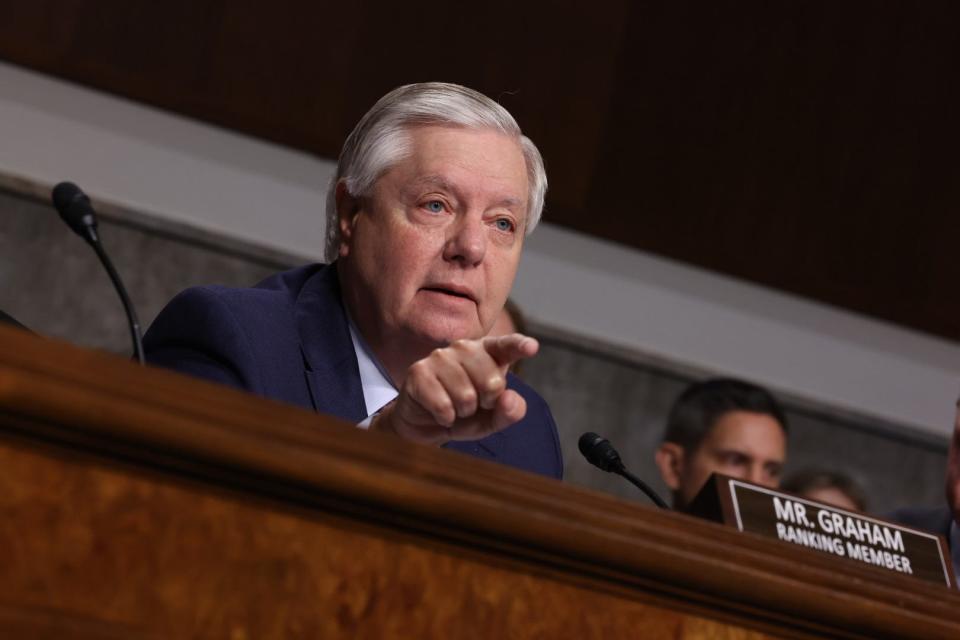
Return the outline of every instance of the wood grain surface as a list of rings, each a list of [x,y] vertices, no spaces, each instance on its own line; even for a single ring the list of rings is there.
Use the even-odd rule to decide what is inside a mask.
[[[608,636],[691,638],[817,637],[960,637],[953,615],[960,600],[946,589],[918,584],[866,567],[840,566],[814,552],[785,554],[782,544],[676,514],[646,508],[458,454],[410,444],[314,414],[97,353],[0,327],[0,562],[0,603],[137,630],[145,636],[230,638],[345,637],[599,638]]]
[[[32,606],[48,606],[115,624],[154,630],[160,637],[261,638],[505,638],[550,637],[593,638],[619,636],[746,638],[764,637],[715,621],[671,611],[527,569],[485,561],[451,548],[392,536],[389,532],[353,527],[334,518],[254,503],[207,488],[177,486],[160,478],[146,478],[86,461],[68,461],[5,446],[0,452],[2,506],[5,517],[0,532],[0,554],[4,567],[0,599]]]

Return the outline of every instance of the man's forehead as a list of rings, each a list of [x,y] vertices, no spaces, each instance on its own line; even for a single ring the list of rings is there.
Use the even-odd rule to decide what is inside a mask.
[[[728,412],[714,423],[705,436],[703,443],[715,449],[736,449],[744,452],[766,450],[779,450],[785,447],[786,437],[783,428],[776,419],[769,415],[749,412]]]
[[[415,176],[411,179],[407,181],[405,190],[416,192],[424,190],[434,189],[440,191],[458,194],[464,189],[461,185],[457,183],[456,179],[439,173]],[[525,200],[522,196],[503,192],[502,197],[497,198],[497,204],[501,206],[507,206],[513,208],[518,208],[525,205]]]
[[[766,413],[735,409],[724,413],[717,418],[711,426],[708,433],[716,435],[742,435],[746,437],[755,437],[758,433],[762,434],[775,432],[785,436],[784,429],[776,417]]]
[[[782,462],[784,458],[783,450],[777,447],[740,446],[728,444],[717,446],[711,451],[715,455],[740,455],[747,458],[767,461]]]
[[[508,173],[514,171],[521,172],[526,178],[527,162],[521,144],[516,138],[495,130],[437,126],[422,126],[408,130],[410,146],[410,153],[407,157],[415,160],[421,165],[443,165],[452,160],[481,166],[487,171]]]

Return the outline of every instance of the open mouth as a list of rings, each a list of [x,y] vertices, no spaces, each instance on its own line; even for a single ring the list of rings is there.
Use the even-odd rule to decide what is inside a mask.
[[[475,299],[468,293],[447,288],[441,287],[424,287],[423,290],[439,293],[472,301]]]

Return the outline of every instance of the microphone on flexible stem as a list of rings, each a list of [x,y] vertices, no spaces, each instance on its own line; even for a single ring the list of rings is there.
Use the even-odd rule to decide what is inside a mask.
[[[102,246],[97,229],[96,214],[89,199],[77,185],[69,182],[62,182],[53,187],[52,198],[54,206],[66,224],[92,246],[110,278],[120,298],[125,310],[132,338],[134,354],[140,364],[145,364],[140,325],[131,301],[122,282],[111,261]]]
[[[609,441],[595,433],[587,432],[580,437],[578,444],[580,452],[590,463],[604,471],[614,473],[623,477],[641,490],[660,508],[668,509],[667,504],[647,485],[641,480],[626,469],[617,452]]]

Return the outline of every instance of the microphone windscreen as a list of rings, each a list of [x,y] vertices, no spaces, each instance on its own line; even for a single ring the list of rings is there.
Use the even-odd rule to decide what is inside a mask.
[[[54,206],[62,218],[72,230],[83,237],[86,237],[87,229],[92,226],[96,226],[95,216],[89,199],[78,186],[70,182],[61,182],[54,187],[52,194],[52,199]]]
[[[597,443],[603,440],[603,438],[597,434],[592,432],[585,432],[580,436],[578,443],[578,447],[580,451],[584,456],[589,457],[589,454]]]
[[[612,471],[621,465],[620,457],[609,441],[595,433],[591,432],[586,432],[579,438],[578,445],[579,449],[583,456],[592,464],[605,471]]]
[[[61,182],[54,186],[52,193],[52,198],[55,208],[59,211],[65,210],[73,201],[77,195],[82,195],[82,190],[75,184],[71,182]]]

